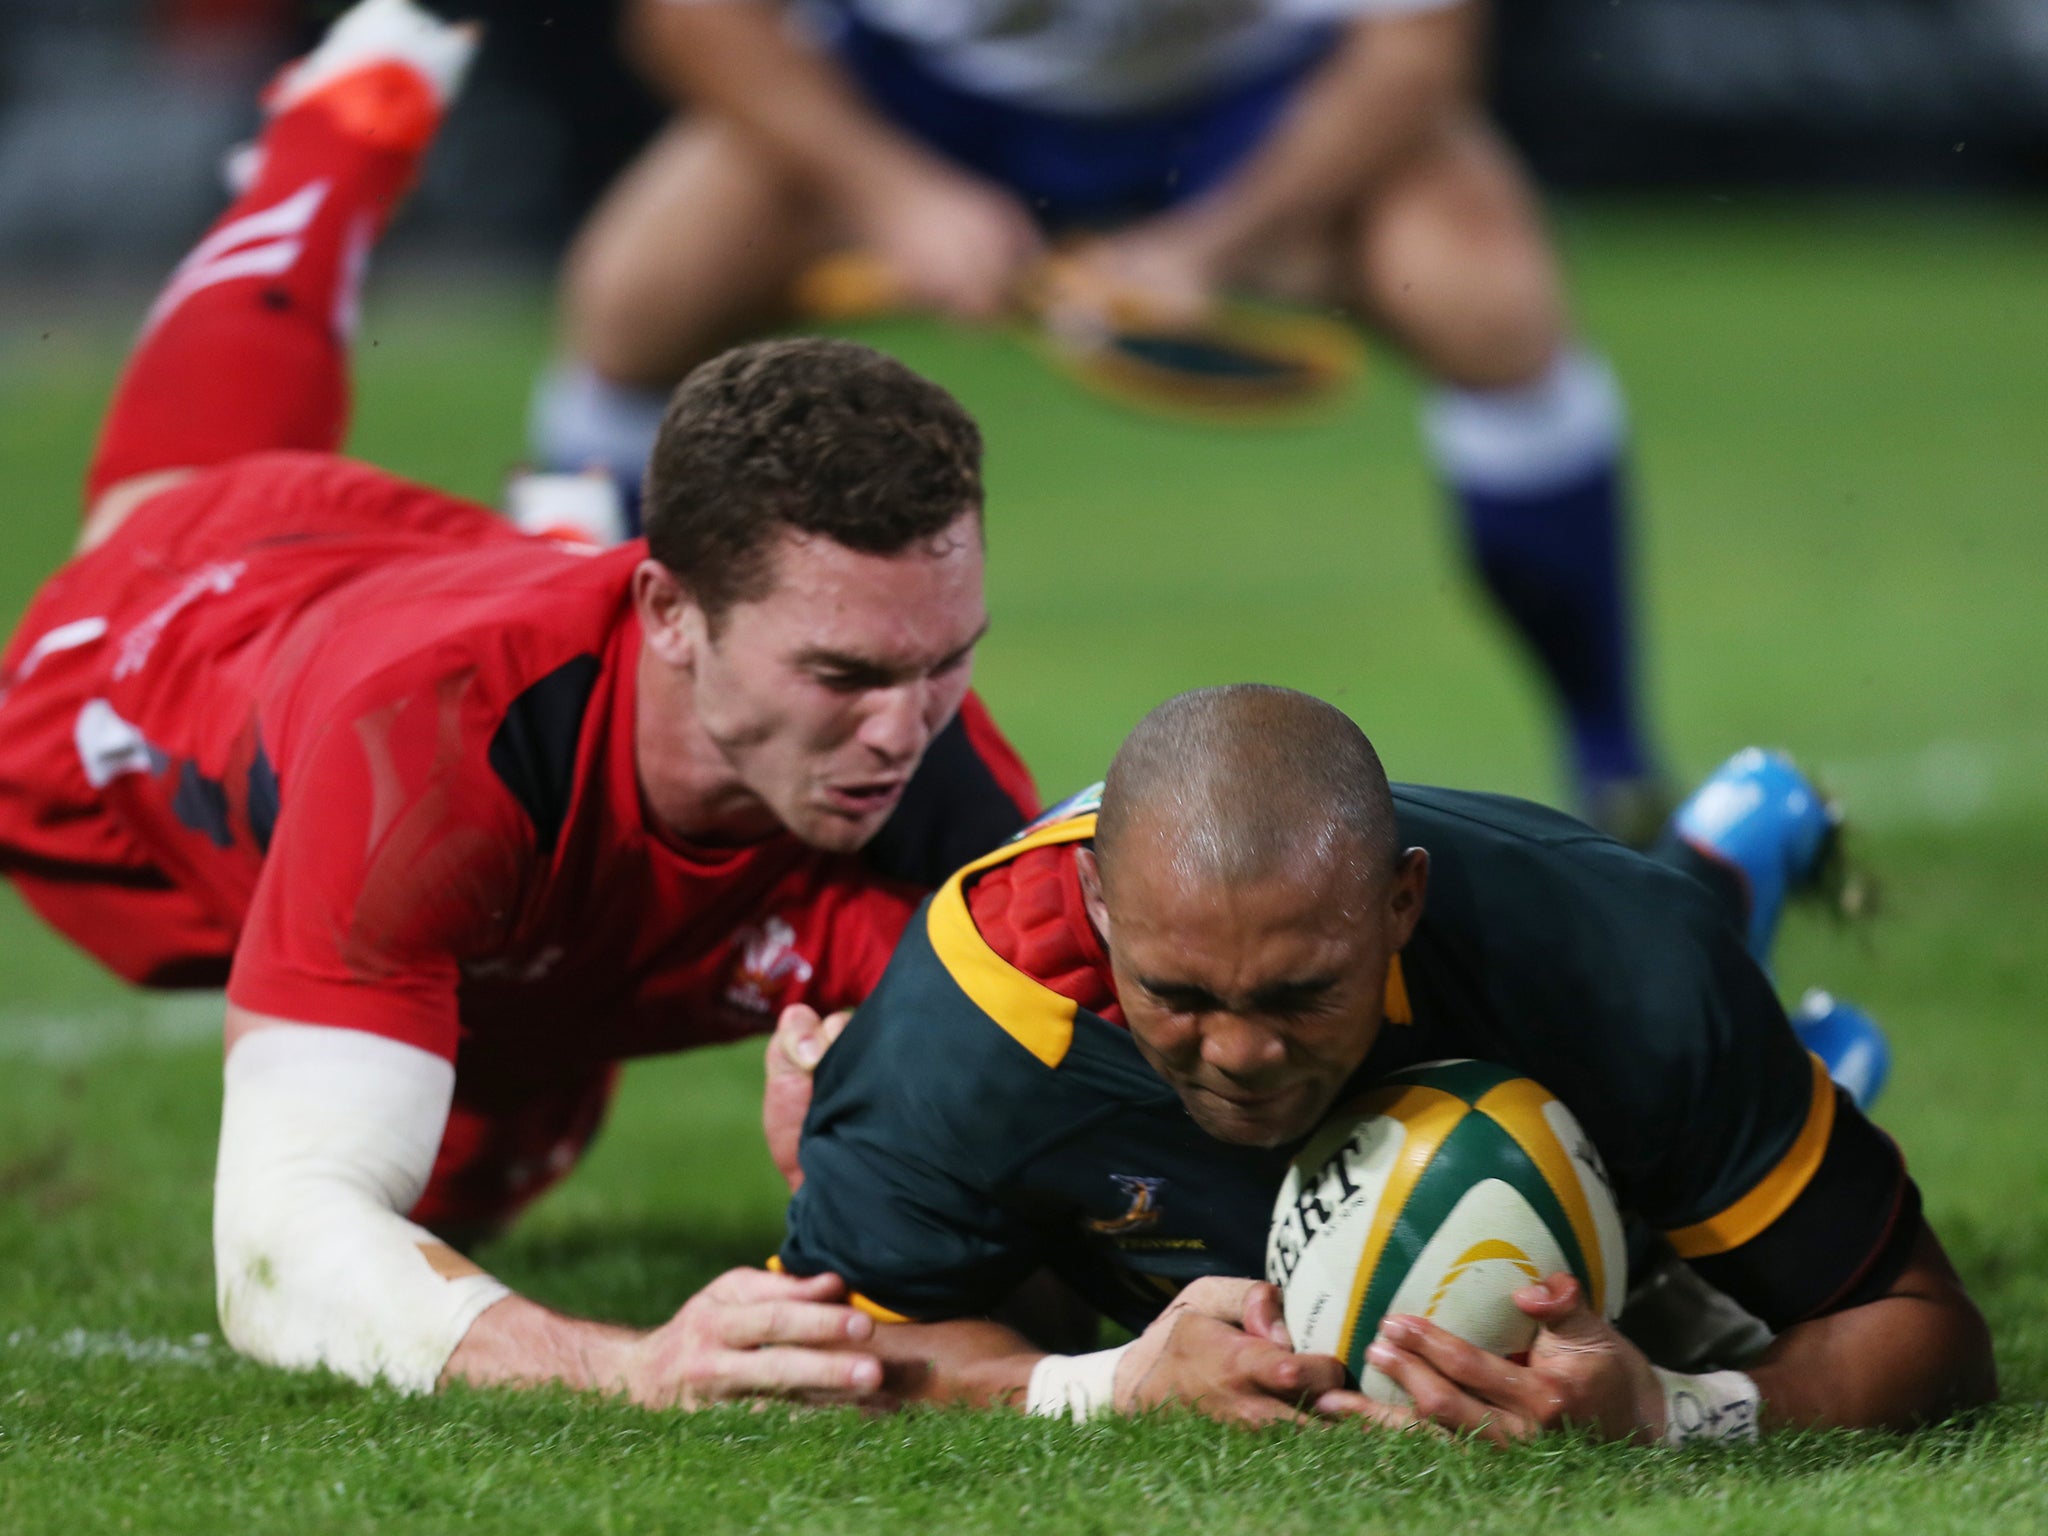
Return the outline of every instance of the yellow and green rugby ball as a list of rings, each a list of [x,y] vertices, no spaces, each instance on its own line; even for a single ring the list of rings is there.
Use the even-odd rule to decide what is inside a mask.
[[[1393,1312],[1422,1316],[1496,1355],[1516,1356],[1531,1345],[1537,1326],[1510,1299],[1516,1289],[1558,1271],[1576,1275],[1592,1307],[1613,1318],[1627,1292],[1623,1227],[1599,1156],[1571,1113],[1542,1086],[1503,1067],[1469,1059],[1425,1064],[1386,1078],[1327,1120],[1295,1158],[1276,1202],[1267,1249],[1267,1277],[1283,1288],[1285,1318],[1298,1351],[1336,1355],[1369,1397],[1405,1405],[1407,1394],[1363,1358],[1384,1317]]]

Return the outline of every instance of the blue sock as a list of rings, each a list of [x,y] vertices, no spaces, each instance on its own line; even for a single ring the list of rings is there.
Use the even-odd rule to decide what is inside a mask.
[[[537,382],[529,408],[529,439],[534,458],[543,470],[571,475],[598,468],[611,476],[621,492],[632,536],[640,533],[640,498],[646,467],[667,404],[668,394],[613,384],[582,365],[571,362],[558,365]]]
[[[1607,366],[1583,352],[1566,352],[1535,385],[1500,391],[1443,390],[1428,404],[1426,427],[1437,465],[1462,506],[1470,556],[1489,591],[1538,661],[1563,709],[1575,775],[1581,788],[1647,776],[1653,768],[1635,690],[1625,524],[1624,420],[1618,390]]]

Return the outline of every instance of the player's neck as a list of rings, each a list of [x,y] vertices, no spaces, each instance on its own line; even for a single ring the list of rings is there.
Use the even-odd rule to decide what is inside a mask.
[[[653,829],[672,840],[707,846],[726,846],[760,841],[785,829],[766,804],[742,782],[715,743],[703,729],[692,700],[688,676],[664,664],[643,643],[636,662],[634,742],[635,766],[642,806]]]

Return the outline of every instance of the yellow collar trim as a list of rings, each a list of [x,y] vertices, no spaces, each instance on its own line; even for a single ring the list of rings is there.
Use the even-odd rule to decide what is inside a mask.
[[[1385,986],[1384,1007],[1385,1021],[1390,1024],[1405,1026],[1414,1024],[1414,1015],[1400,955],[1398,952],[1391,957]]]
[[[1094,836],[1097,818],[1093,813],[1052,824],[998,849],[957,871],[933,897],[927,916],[927,933],[937,958],[968,998],[1047,1067],[1057,1067],[1071,1046],[1077,1004],[1006,962],[991,949],[974,925],[963,892],[970,877],[1040,847],[1084,841]]]

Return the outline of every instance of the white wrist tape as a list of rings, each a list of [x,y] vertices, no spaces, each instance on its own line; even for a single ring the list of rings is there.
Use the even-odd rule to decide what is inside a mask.
[[[1125,1352],[1131,1347],[1126,1345],[1081,1356],[1049,1355],[1042,1358],[1032,1370],[1027,1390],[1026,1411],[1033,1416],[1070,1417],[1080,1423],[1100,1413],[1113,1411],[1116,1370]]]
[[[1689,1375],[1654,1367],[1663,1388],[1666,1414],[1665,1445],[1676,1447],[1709,1441],[1753,1441],[1759,1437],[1760,1391],[1754,1379],[1741,1371],[1727,1370],[1699,1375]]]
[[[354,1029],[275,1024],[241,1037],[227,1057],[214,1215],[217,1298],[223,1333],[238,1352],[291,1370],[324,1366],[365,1384],[380,1377],[404,1391],[430,1392],[454,1349],[479,1314],[510,1291],[480,1270],[444,1279],[427,1256],[444,1252],[434,1236],[405,1219],[430,1174],[452,1099],[454,1068],[431,1053]]]

